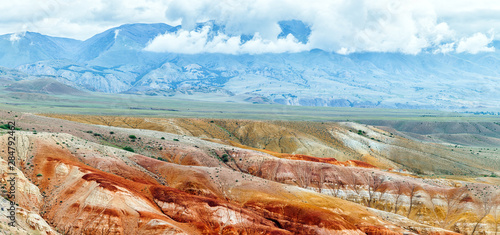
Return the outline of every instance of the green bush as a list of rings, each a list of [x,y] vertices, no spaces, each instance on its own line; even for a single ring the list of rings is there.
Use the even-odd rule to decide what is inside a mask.
[[[134,149],[128,146],[124,147],[123,146],[123,150],[125,150],[131,152],[135,152]]]
[[[37,173],[37,177],[41,177],[42,175],[40,172],[38,175]]]
[[[173,141],[179,141],[179,139],[173,139]]]
[[[229,161],[229,155],[227,154],[223,154],[222,157],[222,161],[226,163],[227,162]]]
[[[134,135],[129,135],[129,138],[132,139],[136,139],[138,138]]]
[[[0,125],[0,129],[5,129],[10,130],[11,128],[12,127],[8,124],[2,124],[4,125]],[[16,130],[20,130],[20,128],[15,127],[14,129]]]

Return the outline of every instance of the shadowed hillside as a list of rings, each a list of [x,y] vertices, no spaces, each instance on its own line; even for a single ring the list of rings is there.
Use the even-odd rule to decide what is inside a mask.
[[[65,84],[59,82],[53,79],[36,79],[38,80],[20,81],[12,84],[5,90],[16,92],[38,93],[51,94],[55,94],[59,95],[63,94],[82,95],[86,93]]]

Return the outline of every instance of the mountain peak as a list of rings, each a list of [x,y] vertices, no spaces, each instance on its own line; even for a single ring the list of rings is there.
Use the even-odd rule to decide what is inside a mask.
[[[291,34],[300,42],[304,44],[306,44],[311,33],[311,31],[310,27],[303,22],[298,20],[289,20],[287,21],[281,21],[280,20],[279,25],[282,31],[278,36],[278,38],[286,38],[287,35]]]

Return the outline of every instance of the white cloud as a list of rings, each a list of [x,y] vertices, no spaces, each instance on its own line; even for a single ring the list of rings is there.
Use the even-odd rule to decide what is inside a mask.
[[[455,50],[455,43],[451,42],[453,43],[448,43],[440,45],[438,48],[433,51],[433,53],[437,54],[438,53],[442,53],[444,54],[452,52]]]
[[[465,38],[461,39],[457,46],[456,51],[459,53],[465,52],[473,54],[476,54],[480,52],[491,52],[495,51],[495,47],[488,47],[488,45],[492,42],[494,37],[492,36],[489,38],[485,35],[481,33],[477,33],[472,36],[467,38]]]
[[[96,34],[113,27],[128,23],[161,23],[177,24],[179,22],[169,21],[165,15],[169,1],[159,0],[147,0],[143,1],[129,0],[78,0],[74,1],[62,0],[18,0],[14,1],[3,1],[0,5],[0,34],[4,34],[25,31],[31,31],[53,36],[67,37],[84,40]]]
[[[336,53],[344,55],[346,55],[354,52],[355,51],[351,51],[347,48],[343,47],[342,48],[336,51]]]
[[[156,23],[161,22],[173,25],[182,24],[185,32],[174,37],[165,36],[164,40],[168,40],[175,44],[174,39],[188,38],[193,51],[214,51],[232,53],[243,53],[243,51],[253,49],[251,53],[275,51],[297,51],[304,50],[304,45],[288,39],[276,40],[277,36],[281,31],[277,22],[285,20],[299,19],[311,27],[311,33],[307,47],[345,53],[366,51],[383,52],[399,52],[415,54],[427,49],[436,53],[445,53],[457,50],[462,52],[487,51],[492,49],[485,44],[485,38],[476,33],[487,35],[488,30],[500,31],[500,4],[495,0],[483,0],[472,3],[468,0],[430,0],[412,1],[390,0],[312,0],[308,1],[292,0],[145,0],[88,0],[84,1],[50,0],[18,0],[2,2],[0,6],[0,34],[27,31],[33,31],[48,35],[74,38],[83,40],[110,28],[129,23]],[[225,25],[226,35],[219,35],[218,42],[206,41],[197,44],[192,41],[197,37],[201,40],[206,40],[202,35],[198,35],[193,30],[196,23],[213,20],[220,24]],[[242,34],[259,36],[253,41],[241,45],[235,37]],[[169,46],[160,46],[160,38],[149,49],[156,47],[163,50]]]
[[[15,42],[20,40],[23,35],[20,36],[18,33],[14,33],[10,35],[9,39],[11,42]]]
[[[310,46],[297,42],[299,41],[290,34],[286,38],[270,40],[263,39],[257,32],[251,40],[242,43],[240,36],[229,36],[221,33],[214,36],[210,39],[209,34],[211,30],[211,26],[206,26],[199,30],[194,30],[190,31],[184,30],[180,30],[175,33],[168,33],[157,37],[149,43],[145,50],[159,52],[168,52],[189,54],[204,53],[246,54],[274,53],[297,52],[308,50]]]
[[[167,17],[171,20],[180,20],[184,28],[192,29],[196,22],[214,20],[218,23],[226,26],[226,31],[234,35],[259,33],[263,40],[273,41],[281,31],[278,25],[278,21],[295,19],[303,21],[311,27],[311,33],[309,38],[308,47],[343,53],[349,53],[362,51],[383,52],[401,52],[411,54],[416,54],[429,47],[437,47],[442,43],[453,39],[455,34],[454,30],[450,29],[446,22],[438,22],[438,18],[430,1],[404,2],[397,0],[366,1],[362,0],[353,1],[341,0],[334,1],[328,0],[306,1],[280,0],[262,0],[250,1],[224,0],[216,2],[208,0],[187,0],[171,2],[167,11]]]
[[[483,0],[471,2],[470,0],[456,0],[452,1],[446,0],[435,0],[431,2],[435,11],[438,16],[438,20],[446,22],[450,27],[456,31],[459,38],[468,37],[478,32],[487,33],[492,27],[498,32],[500,28],[500,5],[498,0]],[[496,35],[496,40],[500,40],[500,35]]]

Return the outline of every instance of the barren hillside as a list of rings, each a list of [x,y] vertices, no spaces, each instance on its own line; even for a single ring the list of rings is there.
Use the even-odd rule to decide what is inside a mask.
[[[16,115],[16,136],[18,184],[16,198],[19,208],[16,217],[19,222],[14,229],[2,224],[7,231],[29,234],[37,232],[44,234],[451,234],[457,233],[470,234],[474,231],[494,233],[497,223],[496,182],[494,177],[473,178],[461,176],[451,179],[417,175],[417,170],[428,174],[450,172],[457,175],[473,173],[498,174],[498,158],[485,163],[447,146],[414,141],[371,126],[348,123],[263,122],[236,120],[168,119],[84,116],[58,116],[69,120],[18,113],[0,112],[3,123]],[[5,150],[9,141],[7,132],[1,132],[0,145]],[[7,172],[7,152],[2,152],[1,171]],[[485,202],[496,207],[486,209],[481,207]],[[4,173],[2,177],[4,184],[9,177]]]
[[[221,141],[226,144],[242,147],[248,147],[280,153],[293,154],[302,154],[322,158],[334,158],[341,161],[358,160],[368,163],[383,169],[401,169],[423,174],[468,175],[500,175],[500,160],[497,156],[500,152],[497,148],[471,149],[466,146],[448,143],[440,144],[405,137],[408,131],[399,136],[398,131],[388,128],[380,129],[373,126],[349,122],[303,122],[281,121],[223,120],[177,118],[173,119],[105,116],[71,115],[47,115],[47,116],[85,123],[109,126],[155,130],[180,135],[193,136]]]

